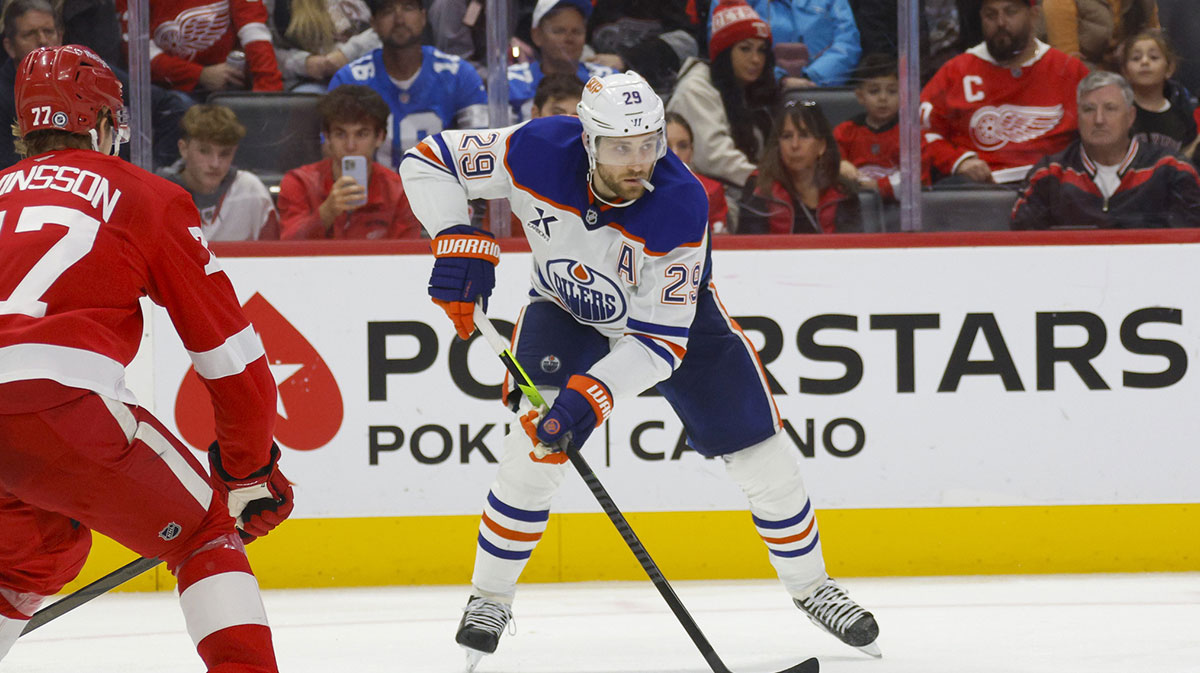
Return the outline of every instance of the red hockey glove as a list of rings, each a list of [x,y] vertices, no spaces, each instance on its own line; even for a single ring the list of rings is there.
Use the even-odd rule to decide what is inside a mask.
[[[489,231],[466,225],[457,225],[443,230],[431,243],[435,259],[428,290],[433,302],[445,310],[455,326],[458,336],[465,341],[475,330],[473,314],[476,299],[482,297],[484,310],[495,283],[494,267],[498,264],[500,248]]]
[[[277,464],[281,453],[278,446],[273,443],[269,462],[266,466],[244,478],[236,478],[228,474],[222,466],[220,449],[216,441],[208,449],[211,471],[210,481],[214,489],[227,503],[230,515],[235,519],[237,528],[249,536],[262,537],[277,526],[290,515],[294,507],[292,485],[280,471]]]
[[[610,390],[603,382],[586,375],[573,375],[537,427],[536,436],[541,443],[560,451],[568,447],[581,448],[593,430],[606,420],[611,411],[613,404]]]

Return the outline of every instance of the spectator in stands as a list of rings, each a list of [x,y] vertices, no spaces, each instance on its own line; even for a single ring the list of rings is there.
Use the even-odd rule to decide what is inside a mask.
[[[48,0],[12,0],[5,4],[3,14],[3,47],[9,58],[0,68],[0,113],[3,117],[0,132],[0,167],[6,167],[16,163],[20,158],[14,147],[14,138],[9,129],[16,120],[15,95],[16,67],[28,53],[40,47],[61,45],[61,24]]]
[[[677,74],[686,58],[698,56],[702,24],[689,17],[689,0],[659,0],[655,2],[640,0],[597,0],[589,24],[589,43],[597,53],[591,60],[595,63],[607,66],[618,72],[633,70],[643,76],[662,97],[667,98],[674,87]]]
[[[841,233],[862,231],[861,212],[854,185],[839,174],[840,155],[828,121],[816,103],[809,101],[788,101],[776,117],[758,170],[750,179],[745,191],[750,196],[742,205],[737,233]]]
[[[862,53],[859,32],[848,0],[749,0],[749,5],[769,24],[776,46],[792,43],[804,43],[809,55],[809,62],[803,69],[803,78],[789,77],[782,82],[784,87],[840,86],[846,83]]]
[[[690,124],[681,114],[669,112],[665,114],[667,143],[670,148],[684,164],[691,168],[693,153],[693,134]],[[706,191],[709,205],[709,224],[711,233],[716,234],[728,233],[728,207],[722,183],[700,174],[694,173]]]
[[[899,83],[896,59],[891,55],[876,53],[865,57],[856,70],[854,78],[857,83],[855,95],[865,112],[838,125],[833,131],[842,159],[842,174],[862,188],[878,191],[883,199],[895,200],[894,188],[899,182],[900,159],[898,117],[899,107]]]
[[[692,58],[684,63],[675,91],[667,105],[667,110],[678,113],[689,121],[695,133],[693,148],[695,171],[732,185],[743,186],[756,167],[764,141],[771,129],[770,111],[779,101],[779,89],[773,73],[774,65],[770,27],[746,3],[739,0],[723,0],[713,14],[713,31],[709,41],[710,62]]]
[[[434,37],[434,45],[443,52],[459,56],[475,64],[486,64],[487,59],[486,14],[484,0],[432,0],[428,7],[428,21]],[[510,26],[515,24],[515,19],[510,10]],[[485,72],[480,72],[482,78]]]
[[[581,61],[586,35],[586,22],[592,11],[591,0],[539,0],[534,10],[531,37],[538,51],[538,61],[513,64],[508,67],[509,101],[516,121],[529,119],[531,101],[543,76],[554,73],[575,75],[584,83],[592,76],[603,76],[615,72],[610,68],[599,64]]]
[[[963,22],[963,15],[972,16],[978,23],[978,0],[919,0],[920,81],[925,84],[945,62],[964,51],[966,47],[978,41],[967,43]],[[894,0],[849,0],[860,36],[863,57],[875,53],[898,57],[898,3]]]
[[[271,26],[274,32],[277,58],[286,90],[320,93],[327,91],[329,81],[335,72],[352,61],[380,47],[381,43],[371,26],[371,12],[364,0],[275,0],[271,13]]]
[[[2,18],[5,51],[11,58],[0,65],[0,114],[3,118],[4,132],[0,132],[0,167],[6,167],[17,162],[19,158],[15,150],[12,135],[6,130],[16,118],[14,92],[17,64],[33,49],[43,46],[61,46],[63,25],[52,5],[46,0],[11,0],[5,4]],[[179,121],[192,100],[181,94],[152,86],[151,95],[151,115],[154,165],[166,166],[178,158]],[[112,68],[125,88],[124,95],[128,101],[128,76],[122,69]],[[113,39],[119,42],[119,28],[115,28],[116,18],[113,14]],[[93,38],[103,31],[104,25],[99,25],[93,33]],[[128,146],[122,146],[123,156],[127,156]],[[74,6],[82,3],[67,3]]]
[[[1160,144],[1171,151],[1191,157],[1196,145],[1197,126],[1188,92],[1172,78],[1179,59],[1161,31],[1148,31],[1131,36],[1122,47],[1124,58],[1122,72],[1134,91],[1137,114],[1132,133],[1140,142]]]
[[[356,239],[417,238],[421,227],[410,209],[398,172],[372,159],[385,141],[390,108],[373,88],[362,85],[343,85],[327,93],[318,104],[323,133],[326,139],[327,158],[289,171],[282,179],[278,199],[282,239]],[[342,158],[349,156],[365,157],[368,163],[368,184],[364,186],[342,172]]]
[[[1120,46],[1128,37],[1147,30],[1160,29],[1156,0],[1043,0],[1042,12],[1044,16],[1047,41],[1060,50],[1083,61],[1090,67],[1120,72],[1123,57],[1120,53]]]
[[[245,89],[249,78],[249,88],[255,91],[277,91],[282,89],[282,82],[271,40],[266,9],[260,0],[162,0],[150,3],[150,67],[152,81],[165,87],[206,96],[210,92]],[[127,43],[128,0],[117,0],[117,6]]]
[[[111,68],[119,65],[122,61],[121,28],[114,0],[54,0],[54,5],[63,27],[62,43],[83,45],[90,48],[105,61]]]
[[[1018,183],[1036,161],[1048,154],[1062,150],[1074,138],[1077,122],[1074,88],[1087,74],[1087,68],[1078,60],[1034,38],[1033,30],[1038,14],[1035,0],[982,0],[980,12],[984,41],[946,63],[925,86],[922,93],[923,158],[935,172],[934,179],[954,175],[953,181],[981,183]]]
[[[483,83],[475,69],[459,57],[446,54],[422,43],[427,14],[420,0],[368,0],[372,15],[372,26],[382,43],[382,47],[341,68],[330,81],[330,92],[345,84],[361,84],[375,89],[391,110],[391,124],[386,126],[386,134],[377,160],[396,169],[405,151],[427,136],[448,128],[479,128],[487,123],[487,99]]]
[[[1042,159],[1030,174],[1029,183],[1014,207],[1011,226],[1015,229],[1090,228],[1151,228],[1200,226],[1200,177],[1192,165],[1162,146],[1141,142],[1128,136],[1136,115],[1133,90],[1121,75],[1097,70],[1078,85],[1080,139],[1073,142],[1063,151]]]
[[[178,184],[190,193],[201,216],[202,232],[208,241],[272,240],[279,237],[278,215],[269,192],[260,179],[251,172],[238,169],[232,164],[237,148],[246,131],[232,110],[221,105],[201,104],[189,108],[182,120],[183,137],[179,142],[180,161],[160,172],[162,176]]]
[[[544,77],[539,84],[531,106],[531,118],[537,118],[555,115],[576,115],[576,109],[582,97],[583,85],[574,74],[552,74]]]

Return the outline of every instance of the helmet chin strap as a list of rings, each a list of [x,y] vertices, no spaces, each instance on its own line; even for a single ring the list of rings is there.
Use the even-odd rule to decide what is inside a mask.
[[[600,196],[600,191],[596,189],[596,182],[599,178],[595,171],[595,161],[591,161],[592,165],[588,169],[588,185],[592,186],[592,192],[600,203],[613,206],[613,208],[623,208],[632,204],[642,197],[637,197],[637,199],[630,199],[624,203],[613,203],[609,200]],[[654,185],[650,185],[650,181],[639,177],[636,181],[640,182],[647,192],[654,192]],[[654,175],[654,167],[658,166],[658,162],[654,162],[654,166],[650,167],[650,175]]]
[[[593,194],[597,200],[609,206],[621,208],[631,206],[637,199],[633,199],[620,203],[614,203],[607,200],[600,194],[595,185],[596,176],[593,170],[589,170],[588,175],[588,180]],[[654,191],[654,187],[649,181],[639,178],[639,180],[648,193]],[[651,173],[654,171],[652,167]]]
[[[116,156],[119,152],[120,143],[121,143],[120,135],[110,118],[104,117],[97,124],[97,125],[88,131],[91,141],[92,150],[104,153],[109,156]],[[103,149],[100,148],[101,143],[98,129],[103,123],[108,123],[110,129],[111,141],[111,146]]]

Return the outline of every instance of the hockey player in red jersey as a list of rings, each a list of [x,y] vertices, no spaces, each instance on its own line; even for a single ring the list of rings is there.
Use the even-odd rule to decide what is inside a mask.
[[[1062,150],[1074,138],[1077,127],[1075,88],[1089,71],[1082,62],[1036,39],[1032,34],[1040,11],[1035,0],[983,0],[980,11],[984,41],[944,64],[922,91],[923,160],[930,163],[936,178],[957,174],[968,181],[1005,183],[1021,181],[1032,166],[1044,156]]]
[[[155,0],[150,3],[150,63],[152,80],[161,86],[189,92],[198,88],[206,92],[248,88],[257,91],[281,91],[283,86],[268,26],[268,12],[263,2],[255,0]],[[127,36],[128,0],[117,0],[117,10],[122,20],[123,34]],[[238,44],[244,53],[245,63],[237,63],[228,57]]]
[[[187,192],[112,155],[128,133],[118,80],[99,56],[80,46],[35,49],[18,66],[16,93],[19,153],[28,157],[0,174],[0,366],[0,659],[9,650],[40,603],[77,575],[90,549],[90,529],[95,529],[144,556],[161,558],[176,577],[187,630],[211,673],[268,673],[277,671],[269,627],[242,539],[265,535],[292,512],[292,489],[277,467],[279,451],[272,441],[277,392],[259,339],[243,313],[229,281],[203,240],[200,218]],[[143,295],[165,307],[214,403],[217,441],[210,449],[211,478],[187,448],[133,398],[124,383],[125,368],[138,350],[143,327],[139,300]]]

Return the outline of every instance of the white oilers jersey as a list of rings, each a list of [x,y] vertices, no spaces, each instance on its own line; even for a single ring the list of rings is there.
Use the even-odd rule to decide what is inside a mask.
[[[532,251],[531,292],[534,301],[552,301],[575,318],[609,338],[611,352],[587,372],[608,384],[616,396],[634,396],[669,376],[685,355],[699,291],[709,278],[707,199],[702,185],[672,153],[658,161],[650,181],[655,188],[625,207],[610,207],[596,200],[587,183],[588,159],[581,139],[582,125],[576,117],[554,116],[507,128],[481,131],[444,131],[425,140],[407,153],[400,170],[414,212],[431,237],[448,227],[469,222],[467,199],[509,198],[514,216],[519,219]]]

